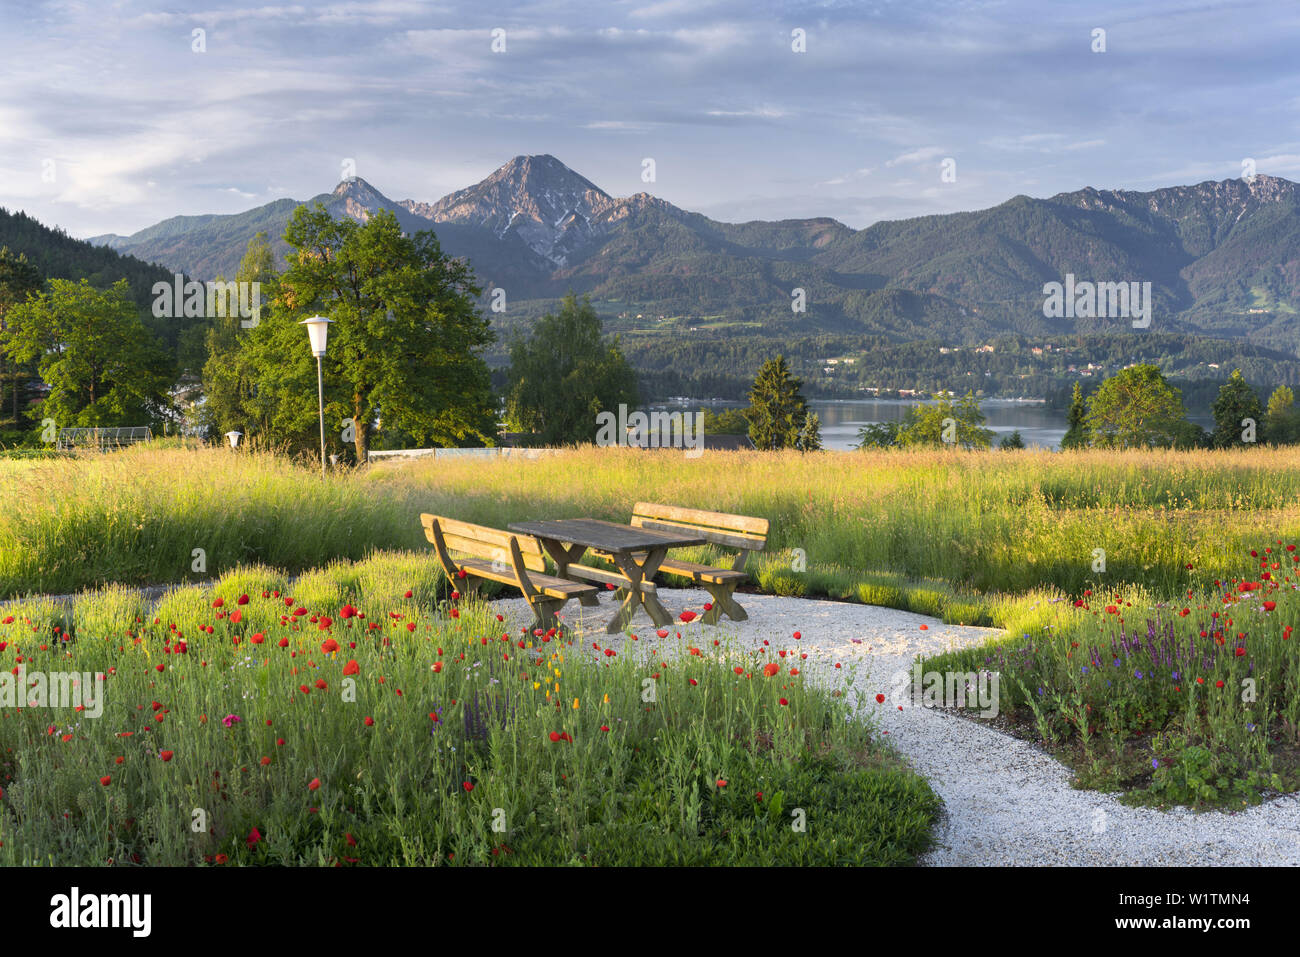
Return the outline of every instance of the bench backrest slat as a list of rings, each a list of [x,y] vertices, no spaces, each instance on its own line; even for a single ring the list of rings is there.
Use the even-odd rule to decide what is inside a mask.
[[[636,527],[674,531],[685,530],[697,533],[712,543],[746,550],[759,551],[765,548],[769,525],[768,519],[640,502],[635,506],[631,524]]]
[[[539,542],[530,536],[516,536],[510,532],[430,514],[421,514],[421,520],[428,540],[434,544],[433,522],[437,521],[442,531],[445,545],[448,550],[465,554],[475,558],[501,562],[508,566],[513,564],[510,543],[512,539],[516,541],[526,568],[532,571],[542,572],[546,570],[545,559]]]

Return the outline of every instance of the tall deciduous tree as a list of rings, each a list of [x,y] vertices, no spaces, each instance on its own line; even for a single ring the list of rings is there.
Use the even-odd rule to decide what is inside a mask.
[[[586,297],[580,303],[572,293],[564,298],[558,313],[545,315],[536,323],[529,338],[518,337],[511,343],[505,418],[512,429],[533,434],[540,443],[554,445],[592,442],[598,430],[597,416],[601,412],[617,413],[620,403],[632,407],[639,401],[635,372],[622,354],[618,341],[606,341],[602,336],[602,321]]]
[[[312,448],[316,440],[316,371],[301,320],[319,313],[332,320],[324,366],[327,435],[353,442],[358,462],[366,462],[376,419],[422,444],[445,445],[491,444],[495,436],[495,408],[488,370],[480,351],[494,339],[488,323],[474,304],[480,292],[467,265],[446,256],[431,231],[406,237],[391,211],[379,211],[364,224],[332,217],[321,204],[296,209],[284,237],[293,248],[288,268],[279,279],[272,308],[248,337],[249,360],[256,374],[256,394],[245,407],[268,424],[271,442]]]
[[[1096,446],[1111,448],[1170,447],[1188,442],[1188,429],[1180,391],[1167,383],[1157,367],[1149,364],[1140,364],[1122,370],[1105,381],[1089,402],[1089,411],[1086,421]]]
[[[246,443],[250,445],[266,434],[266,422],[255,418],[250,404],[255,394],[257,370],[250,361],[250,353],[242,347],[250,331],[242,325],[244,318],[236,315],[210,317],[212,324],[206,332],[206,361],[203,366],[202,385],[205,400],[199,415],[200,424],[211,434],[222,435],[230,431],[238,431],[247,437]],[[235,282],[259,283],[261,295],[269,300],[275,296],[276,276],[273,253],[265,233],[258,233],[250,242],[236,272]]]
[[[801,433],[805,426],[808,412],[806,402],[801,392],[802,381],[793,377],[783,355],[779,355],[761,365],[749,394],[750,408],[745,412],[750,424],[749,435],[755,447],[761,450],[778,450],[788,448],[799,448]]]
[[[36,375],[34,364],[30,363],[22,364],[7,356],[4,346],[6,324],[5,318],[8,311],[40,291],[42,284],[41,274],[24,254],[14,255],[6,246],[0,249],[0,419],[3,419],[6,406],[6,389],[9,390],[9,405],[15,427],[19,427],[20,398],[24,391],[23,384]]]
[[[1211,445],[1215,448],[1228,448],[1259,441],[1258,433],[1262,427],[1263,412],[1258,396],[1246,381],[1240,369],[1234,369],[1227,382],[1221,387],[1212,407],[1212,411],[1216,425],[1211,437]]]
[[[93,288],[86,280],[78,282],[54,279],[47,292],[9,310],[6,317],[5,349],[16,362],[34,362],[51,391],[41,403],[39,415],[53,419],[58,427],[156,425],[170,404],[168,390],[174,369],[162,347],[145,329],[125,279],[105,291]]]

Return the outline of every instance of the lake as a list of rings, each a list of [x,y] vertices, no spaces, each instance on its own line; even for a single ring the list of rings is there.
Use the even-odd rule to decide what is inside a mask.
[[[859,428],[869,423],[900,422],[908,409],[925,403],[914,400],[809,400],[808,405],[819,416],[824,447],[833,450],[850,450],[857,446]],[[1049,410],[1044,403],[1020,401],[1009,399],[983,399],[980,404],[986,419],[985,426],[995,432],[994,446],[1006,435],[1018,429],[1026,446],[1057,449],[1067,429],[1066,412]]]
[[[980,400],[980,406],[986,418],[985,426],[995,433],[993,444],[995,448],[1002,437],[1018,429],[1027,447],[1057,450],[1067,429],[1066,410],[1050,410],[1042,401],[989,398]],[[925,403],[919,400],[832,400],[810,399],[807,405],[820,417],[823,445],[827,450],[847,451],[856,449],[859,429],[868,423],[901,422],[908,409]],[[682,400],[653,408],[679,409],[684,405],[696,408],[705,407],[715,410],[742,407],[743,403],[719,401],[702,403],[698,400]],[[1213,429],[1212,416],[1188,415],[1189,420],[1206,429]]]

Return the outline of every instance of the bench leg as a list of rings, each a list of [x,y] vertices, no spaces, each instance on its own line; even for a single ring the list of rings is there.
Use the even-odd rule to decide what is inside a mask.
[[[732,597],[736,584],[713,584],[703,583],[712,598],[712,608],[701,617],[702,624],[716,625],[721,615],[725,613],[731,619],[737,621],[747,620],[748,616],[742,607]]]
[[[557,631],[562,631],[564,626],[556,617],[556,613],[562,608],[566,600],[544,597],[540,597],[530,602],[535,618],[534,627],[546,631],[554,627]]]

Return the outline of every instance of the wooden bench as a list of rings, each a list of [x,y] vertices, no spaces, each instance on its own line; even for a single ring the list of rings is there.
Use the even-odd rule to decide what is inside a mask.
[[[446,573],[454,586],[469,594],[474,594],[484,578],[520,588],[533,611],[537,629],[562,628],[555,615],[572,598],[594,603],[597,590],[595,586],[545,574],[545,560],[540,544],[528,536],[517,537],[509,532],[429,514],[421,514],[427,540],[433,545]],[[453,551],[470,557],[454,560]]]
[[[703,614],[702,623],[714,625],[723,613],[735,621],[747,620],[748,615],[733,597],[734,589],[748,577],[744,567],[750,552],[764,550],[769,529],[769,520],[739,515],[639,502],[635,506],[631,524],[636,527],[667,531],[695,531],[711,543],[739,550],[730,568],[714,567],[669,557],[660,564],[659,571],[688,578],[708,591],[712,598],[712,608]]]

